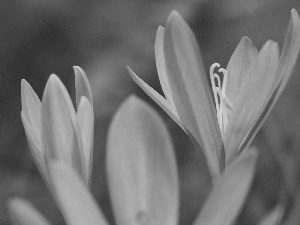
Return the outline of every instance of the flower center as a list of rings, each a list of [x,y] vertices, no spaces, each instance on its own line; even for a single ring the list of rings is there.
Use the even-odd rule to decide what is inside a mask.
[[[210,68],[210,79],[211,81],[214,98],[216,109],[218,122],[219,124],[222,136],[222,138],[228,123],[228,115],[227,113],[228,107],[232,112],[233,108],[229,100],[226,96],[225,94],[227,79],[227,72],[224,68],[220,68],[220,64],[218,63],[214,63]],[[214,73],[215,68],[219,68],[218,72],[223,74],[221,78],[220,75],[216,73]]]

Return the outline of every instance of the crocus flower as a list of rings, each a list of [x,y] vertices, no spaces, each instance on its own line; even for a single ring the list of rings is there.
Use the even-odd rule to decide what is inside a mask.
[[[132,77],[141,88],[172,117],[175,122],[186,131],[194,142],[202,148],[205,154],[210,172],[213,179],[219,176],[227,163],[231,162],[234,157],[242,152],[249,144],[277,101],[288,81],[297,58],[300,46],[300,23],[298,13],[293,9],[291,13],[291,19],[286,36],[282,52],[280,56],[278,46],[275,42],[269,40],[263,46],[259,52],[248,37],[243,37],[230,59],[226,69],[220,68],[220,64],[214,63],[210,70],[210,79],[212,87],[210,87],[202,60],[200,51],[197,45],[196,39],[190,28],[178,13],[174,11],[169,17],[165,28],[159,27],[156,35],[155,50],[156,63],[160,82],[164,94],[164,98],[142,80],[130,69],[129,70]],[[213,98],[210,91],[213,90]]]
[[[21,115],[30,148],[41,173],[51,187],[47,165],[52,160],[60,160],[70,165],[74,168],[85,183],[89,186],[91,177],[94,119],[92,98],[90,85],[87,79],[85,72],[79,67],[74,67],[75,74],[77,113],[75,110],[70,97],[65,87],[59,78],[55,75],[51,75],[48,80],[45,88],[41,102],[29,83],[23,80],[21,84],[22,106],[22,110]]]

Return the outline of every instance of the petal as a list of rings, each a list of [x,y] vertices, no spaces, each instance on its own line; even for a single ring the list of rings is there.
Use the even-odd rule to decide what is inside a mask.
[[[53,183],[55,195],[60,208],[65,219],[67,224],[78,225],[106,225],[108,224],[104,216],[98,207],[95,200],[82,182],[77,173],[69,165],[62,161],[49,161],[49,169]]]
[[[224,140],[226,155],[226,162],[230,162],[239,150],[239,148],[243,143],[247,135],[259,117],[264,107],[271,95],[274,89],[276,84],[279,55],[278,45],[272,41],[268,41],[263,47],[249,69],[240,90],[240,94],[234,107],[227,127],[225,131]]]
[[[285,211],[283,206],[279,205],[277,206],[264,216],[262,220],[257,224],[259,225],[279,225],[284,215]]]
[[[9,199],[8,208],[9,212],[15,225],[50,225],[50,224],[45,218],[31,203],[24,199],[18,198],[14,198],[10,200]]]
[[[209,169],[213,179],[219,175],[224,165],[224,152],[222,139],[216,115],[216,110],[213,101],[207,77],[205,73],[200,51],[193,33],[186,23],[177,12],[173,11],[169,17],[165,31],[164,48],[167,73],[170,74],[169,78],[170,86],[176,109],[183,125],[187,132],[192,135],[203,150],[206,157]]]
[[[42,150],[41,141],[36,139],[38,138],[37,137],[34,133],[31,126],[30,126],[28,121],[27,120],[25,115],[22,110],[21,115],[21,117],[23,125],[25,129],[25,131],[30,149],[35,162],[42,176],[49,186],[49,178],[46,165],[44,156],[44,152]]]
[[[52,158],[63,160],[67,163],[73,165],[76,170],[83,178],[86,182],[86,174],[84,168],[83,149],[81,135],[78,131],[78,126],[74,107],[67,91],[65,87],[56,75],[51,75],[46,85],[43,96],[42,103],[42,142],[45,149],[46,159],[48,160]]]
[[[243,37],[238,45],[235,50],[230,59],[226,70],[228,75],[227,80],[226,91],[225,93],[234,108],[235,104],[243,81],[251,64],[256,57],[258,53],[257,49],[256,48],[248,37]]]
[[[282,52],[280,58],[278,73],[278,78],[276,87],[273,92],[256,122],[254,126],[252,127],[240,148],[239,152],[245,147],[249,145],[263,123],[275,105],[282,93],[287,84],[292,73],[293,68],[296,62],[300,47],[300,23],[299,16],[294,8],[291,13],[292,13],[292,18],[290,22]]]
[[[216,181],[211,192],[202,209],[200,214],[196,220],[195,225],[229,225],[233,224],[243,206],[244,202],[246,198],[252,182],[255,172],[257,153],[256,149],[251,149],[243,154],[229,165],[226,169],[222,176]]]
[[[93,153],[94,129],[94,118],[93,109],[88,99],[84,96],[82,96],[80,102],[78,106],[77,114],[77,118],[80,132],[81,134],[83,146],[83,153],[85,161],[85,165],[87,172],[88,183],[90,187],[90,184],[92,171]]]
[[[173,98],[171,92],[169,83],[168,78],[169,80],[168,76],[165,63],[164,50],[164,28],[160,26],[157,31],[155,42],[155,53],[156,65],[160,82],[162,89],[167,100],[168,100],[175,108]]]
[[[127,68],[133,80],[144,90],[146,94],[154,100],[170,117],[183,129],[184,129],[180,121],[180,119],[174,106],[167,100],[157,92],[141,79],[128,67]]]
[[[155,111],[146,103],[134,96],[130,96],[122,105],[114,117],[109,130],[107,160],[108,183],[113,209],[117,224],[131,225],[132,224],[160,224],[173,225],[177,224],[179,205],[179,187],[176,161],[173,147],[166,127],[163,121]]]
[[[82,96],[85,96],[89,101],[92,106],[93,106],[93,102],[91,90],[90,84],[87,78],[86,74],[83,69],[77,66],[75,66],[74,65],[73,70],[74,68],[75,78],[76,98],[77,108],[79,104]]]
[[[21,92],[22,110],[23,114],[32,130],[32,131],[36,137],[36,141],[40,144],[41,140],[41,104],[40,100],[30,85],[27,81],[23,79],[21,83]]]

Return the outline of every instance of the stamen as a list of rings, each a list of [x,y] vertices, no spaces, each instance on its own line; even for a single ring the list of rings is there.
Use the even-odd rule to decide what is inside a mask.
[[[213,93],[214,95],[214,99],[216,107],[217,117],[219,124],[222,136],[223,136],[226,127],[228,123],[228,119],[227,108],[231,110],[233,110],[233,108],[229,100],[225,94],[227,81],[227,72],[224,68],[220,68],[219,69],[220,65],[219,63],[214,63],[210,68],[210,78],[212,86]],[[222,81],[222,83],[220,77],[218,74],[214,73],[215,67],[219,67],[218,72],[223,74]]]

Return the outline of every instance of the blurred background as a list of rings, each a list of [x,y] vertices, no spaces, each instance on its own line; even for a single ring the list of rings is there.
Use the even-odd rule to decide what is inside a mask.
[[[202,152],[195,152],[193,147],[183,131],[152,101],[147,97],[131,79],[125,67],[128,65],[152,87],[161,92],[155,67],[154,48],[155,33],[159,25],[163,25],[171,11],[175,9],[186,19],[194,31],[200,46],[207,71],[212,63],[219,62],[225,69],[229,59],[242,36],[249,36],[259,50],[268,39],[272,39],[282,46],[290,18],[290,9],[295,8],[300,11],[299,0],[188,0],[182,1],[168,0],[27,0],[0,0],[0,165],[0,224],[10,224],[6,206],[7,200],[14,195],[28,199],[54,224],[64,224],[64,221],[42,179],[31,156],[20,117],[21,106],[20,91],[21,79],[26,79],[41,98],[47,79],[51,73],[57,74],[68,88],[70,95],[74,97],[74,82],[73,65],[78,65],[86,71],[90,81],[94,100],[95,120],[95,141],[92,191],[109,221],[114,224],[106,183],[105,166],[105,150],[107,130],[112,116],[123,99],[133,93],[146,100],[157,110],[167,123],[175,144],[179,168],[181,191],[181,205],[180,224],[191,224],[199,211],[211,187],[210,180]],[[239,224],[254,224],[277,203],[285,191],[292,198],[298,192],[300,176],[300,64],[297,63],[292,77],[283,95],[253,142],[258,147],[260,155],[255,180],[245,206],[239,219]]]

